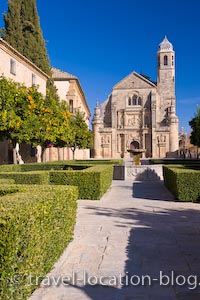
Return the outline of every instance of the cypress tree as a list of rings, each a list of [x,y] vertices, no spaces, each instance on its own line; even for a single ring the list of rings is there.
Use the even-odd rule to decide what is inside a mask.
[[[8,10],[7,14],[4,14],[4,18],[5,28],[1,30],[2,34],[2,38],[41,69],[42,70],[49,75],[51,75],[51,71],[49,59],[47,53],[45,42],[41,31],[39,18],[36,5],[36,0],[8,0]]]
[[[36,6],[36,0],[22,0],[21,14],[22,18],[24,42],[25,45],[23,54],[28,58],[40,68],[49,75],[50,75],[50,63],[47,54],[45,42],[43,38]]]
[[[21,53],[23,54],[24,42],[22,32],[22,26],[20,14],[21,8],[22,0],[17,0],[13,1],[9,1],[8,10],[7,14],[4,14],[4,18],[5,28],[1,30],[1,34],[2,38],[6,41],[17,50]]]
[[[8,0],[8,10],[7,14],[4,14],[4,18],[5,28],[1,29],[2,38],[6,41],[23,55],[26,57],[47,74],[52,77],[50,63],[47,53],[45,41],[43,37],[36,5],[36,0]],[[57,90],[52,80],[51,79],[47,81],[47,93],[52,97],[57,100],[59,100],[59,97],[57,93]]]

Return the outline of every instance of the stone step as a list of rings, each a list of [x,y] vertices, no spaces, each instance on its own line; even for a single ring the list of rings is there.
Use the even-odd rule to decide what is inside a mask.
[[[114,169],[114,174],[113,179],[116,180],[130,180],[128,179],[139,181],[156,181],[163,180],[163,170],[162,165],[142,165],[136,166],[132,164],[125,164],[127,165],[115,166]]]
[[[163,180],[163,176],[162,165],[143,165],[139,166],[126,166],[125,169],[125,179],[132,179],[138,181],[156,181]]]

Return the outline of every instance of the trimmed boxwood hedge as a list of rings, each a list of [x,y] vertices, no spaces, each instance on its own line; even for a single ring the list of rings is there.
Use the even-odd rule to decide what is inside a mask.
[[[163,174],[164,180],[166,187],[170,190],[177,200],[186,201],[191,201],[196,202],[200,200],[200,171],[195,169],[177,165],[178,166],[163,166]]]
[[[0,185],[0,197],[5,195],[14,193],[19,192],[19,187],[18,189],[17,185],[7,185],[7,183],[4,185]]]
[[[0,242],[0,271],[1,275],[0,286],[0,299],[5,300],[12,299],[23,300],[28,298],[37,286],[30,284],[30,275],[33,279],[37,276],[45,276],[52,268],[54,264],[60,256],[72,238],[76,215],[78,192],[77,187],[61,186],[33,186],[15,185],[9,189],[15,191],[15,193],[7,193],[8,186],[1,186],[1,190],[4,195],[0,197],[0,225],[1,229]]]
[[[15,184],[15,180],[10,178],[0,178],[0,186],[6,184]]]
[[[15,180],[16,184],[36,184],[41,185],[45,184],[58,185],[71,185],[78,186],[79,194],[79,199],[91,199],[95,200],[100,199],[110,186],[112,182],[113,174],[113,165],[98,165],[90,166],[86,165],[82,166],[77,165],[76,167],[81,170],[71,170],[75,165],[66,165],[66,164],[62,166],[63,169],[66,167],[67,170],[59,170],[46,171],[22,172],[0,172],[0,178],[9,179]]]
[[[34,172],[9,172],[1,173],[0,171],[0,179],[12,179],[14,180],[16,184],[49,184],[49,172],[41,171],[36,171]]]
[[[3,172],[24,172],[35,171],[52,170],[56,169],[58,170],[62,169],[65,164],[66,166],[66,163],[61,162],[56,164],[48,163],[40,163],[22,164],[2,165],[0,165],[0,173]]]
[[[200,160],[196,159],[178,159],[180,158],[174,159],[167,158],[165,159],[149,159],[149,163],[151,164],[155,164],[172,165],[199,165],[200,167]]]
[[[102,165],[100,164],[106,165],[110,164],[112,165],[119,164],[119,165],[123,164],[123,160],[121,159],[109,159],[111,160],[103,159],[98,159],[100,160],[93,159],[89,159],[87,160],[76,160],[73,162],[80,164],[85,164],[100,165],[98,164]]]
[[[113,174],[113,166],[111,165],[105,166],[107,165],[97,165],[99,166],[94,166],[84,170],[80,171],[50,171],[50,183],[52,184],[69,185],[73,185],[78,186],[79,192],[79,199],[94,199],[92,200],[100,199],[101,197],[107,190],[110,186],[112,182]]]
[[[78,168],[84,168],[86,164],[87,165],[89,166],[98,165],[106,165],[123,164],[123,160],[96,160],[90,159],[92,160],[76,160],[60,161],[56,161],[43,163],[39,163],[21,164],[0,165],[0,173],[3,172],[26,172],[44,170],[42,171],[53,170],[61,170],[67,166],[69,166],[74,169]]]

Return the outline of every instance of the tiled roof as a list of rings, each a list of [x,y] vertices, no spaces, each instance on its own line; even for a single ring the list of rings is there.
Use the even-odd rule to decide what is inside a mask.
[[[50,69],[52,70],[52,75],[53,79],[78,79],[77,77],[71,74],[60,70],[55,68]]]
[[[147,75],[143,74],[140,73],[139,75],[151,82],[156,85],[157,85],[157,82],[154,81],[150,79],[151,78]]]

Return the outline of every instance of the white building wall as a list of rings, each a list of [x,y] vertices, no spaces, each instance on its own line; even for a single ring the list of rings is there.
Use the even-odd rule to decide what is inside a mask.
[[[56,87],[58,91],[57,91],[59,96],[61,100],[66,100],[66,94],[68,93],[70,84],[69,81],[56,81],[55,79],[54,84]]]
[[[35,83],[38,87],[38,91],[42,93],[44,95],[46,95],[46,86],[47,76],[42,72],[40,72],[38,68],[23,56],[17,52],[11,50],[13,49],[13,48],[6,44],[4,41],[0,40],[0,76],[4,76],[6,78],[11,79],[16,82],[23,84],[28,87],[31,87],[33,84],[32,77],[34,73],[35,77]],[[11,63],[11,58],[15,63],[15,74],[12,74],[10,69]]]

